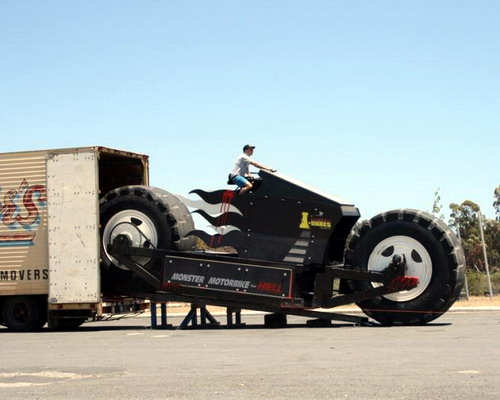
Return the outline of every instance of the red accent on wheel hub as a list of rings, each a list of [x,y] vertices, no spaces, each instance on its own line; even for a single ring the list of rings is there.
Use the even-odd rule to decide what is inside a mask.
[[[419,281],[418,277],[410,276],[398,276],[400,277],[395,277],[387,286],[388,291],[391,292],[397,292],[405,290],[410,290],[418,286],[419,282]]]

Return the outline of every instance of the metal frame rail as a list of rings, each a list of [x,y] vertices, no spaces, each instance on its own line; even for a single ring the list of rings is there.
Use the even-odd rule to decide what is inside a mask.
[[[269,326],[286,326],[286,314],[314,318],[320,321],[342,321],[361,325],[369,322],[369,318],[325,311],[317,311],[316,308],[329,308],[353,303],[361,300],[402,290],[407,290],[417,284],[414,278],[404,276],[406,260],[394,259],[383,272],[373,272],[342,268],[342,265],[324,266],[324,272],[316,275],[315,284],[314,307],[304,307],[302,299],[288,298],[275,298],[245,294],[240,292],[229,292],[221,293],[215,290],[179,285],[166,285],[157,277],[132,259],[133,255],[166,260],[170,258],[180,259],[184,258],[192,260],[219,262],[225,257],[204,256],[194,253],[187,253],[131,247],[127,239],[119,235],[113,244],[108,245],[108,252],[121,263],[151,285],[156,290],[146,295],[153,303],[175,301],[191,303],[191,308],[178,329],[184,329],[190,324],[194,327],[220,326],[219,322],[206,310],[206,305],[227,307],[228,327],[242,326],[240,309],[261,311],[276,314],[277,318],[268,317]],[[333,290],[334,279],[349,279],[383,283],[382,286],[348,294],[334,295]],[[156,307],[152,311],[152,327],[158,329]],[[165,308],[161,308],[162,327],[168,327]],[[243,265],[248,264],[248,260],[241,260],[230,257],[230,262]],[[262,262],[262,267],[270,266],[276,268],[275,264]],[[200,325],[197,321],[197,312],[200,308]],[[291,269],[300,267],[288,265],[282,268]],[[236,311],[236,321],[233,325],[232,315]]]

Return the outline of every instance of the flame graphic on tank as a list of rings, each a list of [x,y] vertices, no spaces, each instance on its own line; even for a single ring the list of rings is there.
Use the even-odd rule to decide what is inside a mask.
[[[209,192],[199,189],[195,189],[188,194],[196,194],[201,199],[193,200],[177,194],[177,196],[188,208],[193,209],[192,214],[198,214],[211,225],[207,227],[211,230],[196,229],[190,233],[203,241],[207,246],[212,247],[231,246],[237,249],[241,243],[243,239],[241,230],[244,218],[243,213],[232,203],[237,195],[234,191],[228,190],[218,190]]]

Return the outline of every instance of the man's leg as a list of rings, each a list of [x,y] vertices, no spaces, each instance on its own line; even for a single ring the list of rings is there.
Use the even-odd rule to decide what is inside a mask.
[[[239,192],[240,196],[242,194],[244,194],[249,191],[253,188],[253,185],[249,182],[247,180],[247,184],[243,187],[241,189]]]
[[[240,188],[239,194],[244,194],[253,188],[253,185],[244,177],[240,175],[237,175],[233,180],[233,182]]]

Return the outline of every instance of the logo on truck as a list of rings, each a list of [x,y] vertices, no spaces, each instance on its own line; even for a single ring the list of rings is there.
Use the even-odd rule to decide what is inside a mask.
[[[0,245],[14,246],[19,245],[31,245],[36,234],[33,230],[37,228],[41,223],[41,216],[40,209],[46,207],[47,197],[46,186],[37,184],[31,185],[24,178],[17,189],[8,189],[0,200],[0,223],[9,230],[13,230],[13,233],[0,233]]]

